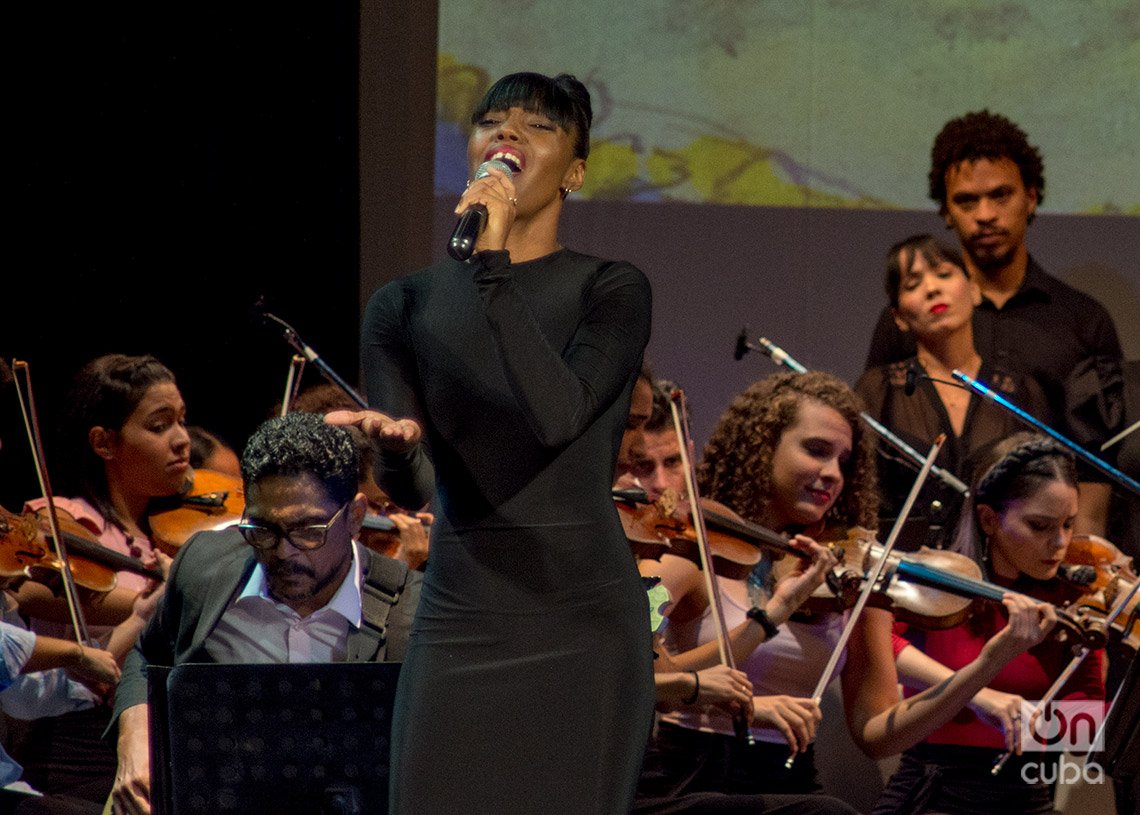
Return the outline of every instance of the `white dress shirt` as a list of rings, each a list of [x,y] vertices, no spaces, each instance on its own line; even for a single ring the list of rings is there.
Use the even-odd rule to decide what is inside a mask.
[[[311,663],[344,661],[347,654],[347,639],[350,632],[360,627],[362,616],[363,552],[354,540],[352,565],[338,589],[326,605],[304,618],[289,607],[270,596],[264,567],[257,562],[241,593],[231,602],[205,643],[206,652],[218,663]]]

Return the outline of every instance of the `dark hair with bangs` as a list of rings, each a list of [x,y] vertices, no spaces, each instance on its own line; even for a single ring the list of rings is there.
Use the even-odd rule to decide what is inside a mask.
[[[1027,134],[1009,119],[1001,115],[982,110],[965,114],[946,123],[935,139],[932,149],[929,177],[929,197],[938,203],[943,212],[946,208],[946,173],[953,166],[964,161],[1008,159],[1017,164],[1025,189],[1036,189],[1038,205],[1044,201],[1045,182],[1042,157],[1037,147],[1029,144]]]
[[[504,111],[514,107],[544,115],[559,125],[562,130],[574,137],[574,153],[577,158],[586,159],[589,152],[589,133],[592,121],[592,110],[589,92],[580,81],[570,74],[560,74],[554,77],[532,72],[522,72],[504,76],[491,86],[472,115],[472,124],[476,124],[490,111]]]
[[[885,291],[892,306],[897,306],[903,276],[914,262],[915,257],[921,255],[932,267],[943,261],[950,262],[961,270],[964,275],[969,276],[960,252],[956,249],[928,234],[919,234],[907,238],[897,243],[887,251],[887,267],[884,283]]]

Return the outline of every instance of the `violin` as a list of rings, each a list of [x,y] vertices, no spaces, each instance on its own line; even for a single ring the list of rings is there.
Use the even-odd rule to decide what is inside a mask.
[[[402,560],[408,563],[410,568],[421,569],[426,561],[416,562],[422,556],[418,549],[410,552],[403,549],[405,544],[400,527],[386,514],[376,513],[370,510],[366,513],[358,539],[364,546],[390,558]],[[424,530],[425,535],[429,534],[432,523],[432,516],[425,513],[405,513],[393,505],[393,511],[406,515],[418,520]],[[422,554],[426,558],[426,547]]]
[[[38,513],[29,511],[19,516],[0,506],[0,576],[5,578],[26,577],[37,582],[52,584],[59,579],[62,566],[51,544],[51,534],[44,518]],[[117,571],[127,571],[162,582],[164,575],[157,569],[149,568],[139,560],[103,547],[92,532],[67,513],[58,512],[59,526],[76,584],[97,593],[105,593],[115,589]]]
[[[923,547],[913,554],[890,553],[878,584],[874,587],[868,601],[870,605],[892,611],[897,619],[925,629],[940,630],[957,626],[976,613],[981,602],[1000,603],[1009,590],[982,579],[981,569],[974,560],[960,553]],[[813,595],[805,606],[807,613],[826,611],[841,612],[851,607],[864,582],[864,577],[882,556],[883,547],[869,530],[854,528],[844,532],[828,531],[818,533],[818,540],[831,548],[840,561],[832,575]],[[1052,635],[1057,641],[1097,649],[1106,643],[1106,630],[1101,616],[1070,604],[1056,609],[1058,621]]]
[[[659,560],[662,554],[668,553],[690,560],[700,567],[701,561],[697,547],[696,531],[689,513],[679,511],[680,502],[674,491],[668,490],[656,502],[648,503],[645,491],[614,489],[613,497],[627,537],[635,554],[644,559]],[[784,537],[765,527],[746,520],[721,503],[702,497],[699,502],[706,526],[714,573],[725,578],[740,580],[748,576],[766,551],[776,560],[788,554],[800,559],[810,560],[810,555],[790,545]]]
[[[244,490],[241,479],[211,470],[199,469],[191,472],[182,491],[175,496],[156,498],[151,501],[148,517],[152,542],[162,551],[172,557],[191,536],[200,531],[214,529],[240,520],[245,509]]]
[[[1105,618],[1110,631],[1119,635],[1123,644],[1133,650],[1140,650],[1140,593],[1137,589],[1138,579],[1132,559],[1119,550],[1115,545],[1101,537],[1092,535],[1073,535],[1057,577],[1077,595],[1069,607]]]
[[[51,585],[58,581],[63,567],[54,550],[51,533],[43,515],[30,511],[19,516],[0,506],[0,578],[26,577],[34,581]],[[116,572],[127,571],[161,582],[164,578],[160,570],[148,567],[141,561],[102,546],[94,534],[70,514],[60,512],[58,516],[59,526],[76,585],[97,593],[105,593],[115,589],[117,582]]]

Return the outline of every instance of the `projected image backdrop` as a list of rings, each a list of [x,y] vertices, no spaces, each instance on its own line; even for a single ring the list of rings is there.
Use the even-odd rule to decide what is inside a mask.
[[[930,233],[952,239],[927,194],[931,142],[947,120],[986,107],[1020,124],[1043,152],[1047,182],[1043,204],[1029,232],[1030,251],[1046,270],[1102,301],[1115,319],[1127,360],[1140,357],[1140,172],[1140,4],[1132,0],[629,0],[440,0],[434,251],[440,259],[455,221],[453,207],[466,182],[465,146],[471,111],[491,81],[514,71],[571,72],[588,84],[596,108],[586,185],[564,208],[560,234],[567,245],[592,255],[627,259],[646,272],[654,288],[653,331],[646,355],[657,371],[690,389],[694,436],[701,442],[732,395],[777,369],[760,353],[733,360],[734,341],[742,326],[773,341],[809,368],[827,370],[853,383],[863,370],[874,324],[885,303],[882,281],[886,248],[910,234]]]
[[[986,106],[1023,126],[1045,154],[1048,182],[1045,208],[1054,213],[1140,215],[1140,8],[1134,0],[1088,2],[979,2],[965,0],[600,0],[440,0],[436,187],[440,195],[460,191],[466,179],[463,145],[471,107],[493,79],[516,70],[574,73],[591,88],[596,114],[585,199],[837,208],[930,209],[925,183],[931,140],[948,118]]]

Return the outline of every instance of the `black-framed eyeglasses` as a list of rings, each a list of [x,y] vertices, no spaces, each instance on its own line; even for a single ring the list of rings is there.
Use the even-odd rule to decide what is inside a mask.
[[[293,546],[301,550],[310,551],[321,548],[327,541],[328,531],[336,522],[349,505],[350,502],[342,506],[326,523],[301,526],[290,529],[284,529],[274,524],[255,524],[244,520],[237,525],[239,532],[249,545],[260,550],[268,550],[276,548],[282,538],[288,539]]]

